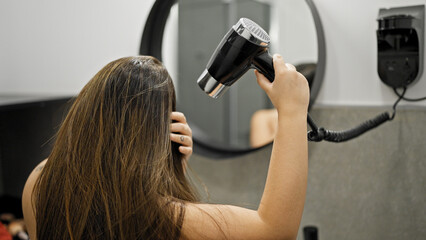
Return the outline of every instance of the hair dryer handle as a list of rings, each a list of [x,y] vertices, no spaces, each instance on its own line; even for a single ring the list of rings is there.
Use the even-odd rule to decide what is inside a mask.
[[[266,77],[270,82],[274,82],[275,74],[273,64],[273,58],[269,53],[269,51],[265,51],[260,54],[254,57],[253,62],[253,67],[256,69]]]

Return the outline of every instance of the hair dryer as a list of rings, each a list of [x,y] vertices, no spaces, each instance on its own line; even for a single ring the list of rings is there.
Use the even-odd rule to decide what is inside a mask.
[[[247,18],[241,18],[228,32],[221,41],[209,61],[206,68],[198,79],[197,83],[205,93],[214,98],[222,96],[226,90],[244,74],[250,69],[255,68],[273,83],[275,77],[273,65],[273,60],[268,50],[270,42],[270,37],[259,25]],[[320,141],[324,140],[334,142],[342,142],[356,137],[369,130],[378,126],[388,120],[392,120],[395,113],[390,118],[389,113],[385,112],[372,119],[367,121],[352,129],[345,131],[330,131],[323,128],[318,128],[308,113],[307,120],[312,130],[308,134],[309,141]]]
[[[228,32],[224,37],[216,49],[209,61],[206,68],[197,81],[202,90],[212,97],[217,98],[224,94],[227,89],[251,68],[257,69],[272,82],[274,79],[273,59],[268,50],[270,41],[269,35],[258,25],[249,19],[245,18],[241,18]]]

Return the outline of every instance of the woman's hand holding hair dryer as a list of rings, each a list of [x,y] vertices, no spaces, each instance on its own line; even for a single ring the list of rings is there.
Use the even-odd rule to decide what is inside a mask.
[[[309,87],[308,82],[302,74],[296,71],[296,68],[292,65],[284,62],[283,58],[276,53],[273,57],[273,63],[275,71],[275,77],[274,82],[271,83],[268,79],[256,70],[255,73],[260,86],[268,95],[270,99],[279,113],[281,112],[287,114],[295,114],[300,113],[306,116],[309,102]]]

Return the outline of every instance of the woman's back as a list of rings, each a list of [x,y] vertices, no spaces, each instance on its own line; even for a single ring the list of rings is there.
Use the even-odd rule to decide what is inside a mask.
[[[295,238],[303,209],[306,186],[307,164],[306,118],[309,95],[306,80],[290,66],[286,66],[281,58],[273,57],[276,70],[276,81],[271,83],[258,73],[259,84],[268,94],[278,111],[278,124],[265,191],[257,211],[232,206],[203,204],[197,203],[196,195],[185,177],[183,153],[192,145],[189,128],[183,119],[179,124],[172,122],[176,104],[173,85],[168,73],[158,60],[151,57],[136,57],[119,59],[107,65],[83,88],[59,130],[53,150],[43,168],[35,168],[26,185],[23,196],[24,214],[32,239],[113,239],[260,239]],[[186,134],[180,135],[172,134],[175,130]]]

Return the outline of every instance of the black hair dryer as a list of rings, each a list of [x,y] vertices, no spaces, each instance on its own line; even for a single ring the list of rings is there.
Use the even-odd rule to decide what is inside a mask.
[[[198,79],[198,84],[204,92],[213,98],[218,98],[235,82],[250,69],[257,69],[268,79],[273,82],[275,77],[273,65],[273,60],[268,50],[270,42],[270,37],[259,25],[247,18],[241,18],[228,32],[221,41],[209,61],[206,68]],[[349,140],[356,137],[369,130],[376,127],[390,119],[389,113],[385,112],[370,120],[363,123],[355,128],[345,131],[330,131],[323,128],[318,128],[308,113],[307,120],[312,130],[308,134],[309,141],[320,141],[324,140],[334,142],[340,142]]]
[[[216,98],[220,97],[229,87],[251,68],[257,69],[272,82],[274,79],[273,59],[268,50],[270,41],[269,35],[258,25],[249,19],[245,18],[241,18],[228,32],[224,37],[216,49],[209,61],[206,68],[197,81],[202,90],[206,92],[209,96]]]

